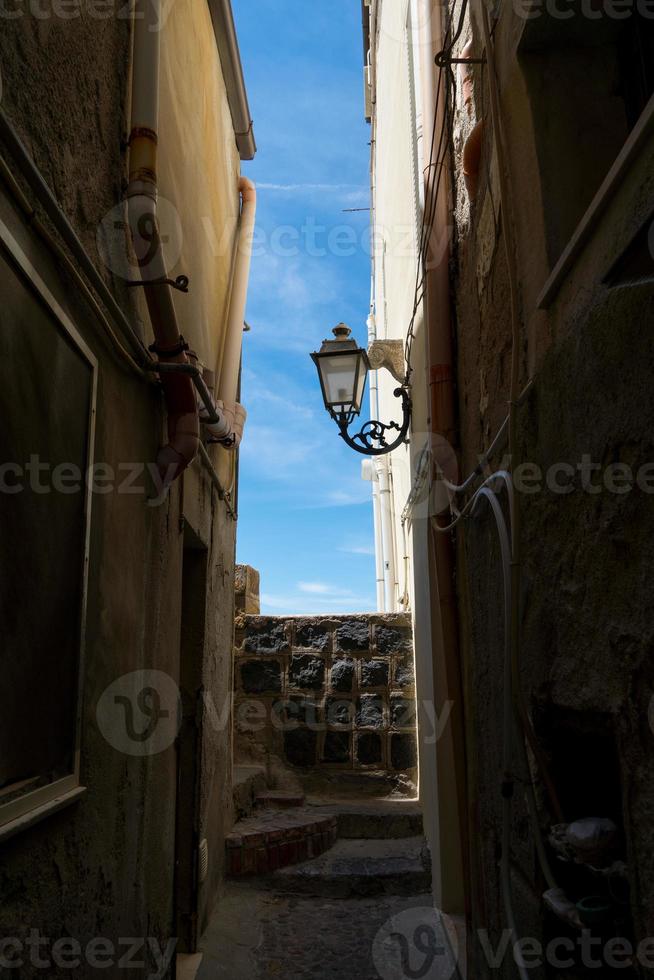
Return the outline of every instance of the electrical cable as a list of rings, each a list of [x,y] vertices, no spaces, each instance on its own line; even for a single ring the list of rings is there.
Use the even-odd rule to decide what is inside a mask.
[[[453,21],[453,11],[446,31],[444,48],[436,58],[439,70],[429,162],[422,175],[438,167],[438,173],[435,186],[430,184],[430,197],[424,208],[421,226],[419,255],[417,266],[413,308],[405,342],[405,357],[407,368],[405,384],[409,385],[412,372],[411,361],[415,322],[420,305],[424,297],[428,258],[426,249],[432,235],[446,156],[451,140],[453,116],[455,111],[455,103],[445,90],[446,108],[440,132],[435,160],[434,151],[436,136],[436,127],[443,85],[444,71],[449,70],[452,77],[450,92],[456,99],[456,88],[451,68],[446,69],[443,65],[449,58],[463,31],[468,4],[468,0],[464,0],[459,17],[458,25],[453,38],[449,40],[451,34]]]

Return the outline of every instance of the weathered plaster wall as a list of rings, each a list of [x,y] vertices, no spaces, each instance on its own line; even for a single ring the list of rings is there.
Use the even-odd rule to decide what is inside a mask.
[[[174,745],[157,755],[135,758],[117,751],[101,735],[96,718],[97,702],[110,683],[134,670],[154,668],[179,681],[182,557],[188,527],[208,554],[203,688],[201,773],[197,834],[209,842],[209,875],[199,890],[199,922],[201,927],[222,885],[225,836],[231,824],[231,756],[229,708],[232,687],[234,524],[199,463],[195,463],[160,506],[147,503],[153,487],[143,478],[140,492],[94,494],[92,514],[80,781],[88,789],[81,801],[0,845],[0,935],[24,938],[32,928],[53,939],[69,936],[84,944],[93,937],[153,937],[165,945],[174,934],[173,903],[177,763]],[[98,17],[82,3],[80,17],[64,19],[52,12],[38,19],[25,8],[19,18],[4,21],[0,37],[3,105],[126,314],[138,325],[134,295],[105,268],[97,251],[96,232],[103,217],[121,201],[124,190],[130,36],[129,20],[123,16]],[[165,415],[159,389],[136,378],[118,364],[84,300],[7,200],[1,187],[0,213],[99,360],[96,444],[95,460],[114,467],[152,462],[165,435]],[[202,65],[210,65],[214,88],[195,103],[198,111],[166,129],[170,142],[192,134],[195,146],[212,140],[216,199],[207,175],[206,214],[225,214],[228,237],[233,236],[237,168],[233,132],[226,124],[218,58],[210,27],[192,38],[202,49]],[[198,308],[212,337],[218,338],[231,268],[231,253],[217,255],[201,246],[205,210],[199,200],[192,209],[183,194],[196,177],[178,172],[188,159],[178,153],[166,172],[180,193],[185,213],[188,266],[183,271],[202,282],[211,296]],[[192,79],[183,73],[177,78],[178,94],[186,102],[203,93],[185,91]],[[10,556],[4,556],[1,576],[11,575]],[[25,965],[20,977],[44,974]],[[174,44],[167,40],[167,64],[174,58]],[[109,978],[124,973],[111,967],[101,972]],[[211,323],[206,310],[218,296]],[[145,977],[155,968],[151,961],[142,971]]]
[[[420,118],[420,95],[416,68],[418,28],[411,20],[411,4],[406,0],[396,3],[378,5],[375,39],[371,39],[375,79],[371,161],[373,190],[374,308],[377,339],[404,342],[414,309],[420,238],[423,138],[415,133],[416,112]],[[378,465],[388,467],[391,516],[391,535],[395,571],[394,596],[395,606],[385,608],[405,611],[411,607],[414,576],[411,534],[402,527],[401,518],[411,487],[416,458],[424,444],[426,428],[417,410],[413,417],[413,438],[411,446],[401,446],[388,456],[378,461]],[[386,369],[375,374],[378,388],[378,405],[373,406],[374,417],[386,422],[400,421],[401,403],[394,395],[399,383]],[[412,364],[417,378],[423,378],[421,323],[423,312],[419,309],[415,323],[416,341]]]
[[[162,66],[160,146],[160,194],[173,204],[180,226],[180,250],[170,274],[192,274],[189,294],[175,296],[182,332],[205,366],[213,372],[220,367],[231,288],[232,264],[240,205],[238,190],[240,163],[222,71],[215,47],[212,21],[207,0],[176,0],[170,6],[162,37]]]
[[[236,758],[266,758],[267,752],[277,757],[299,776],[311,777],[312,785],[337,793],[343,776],[383,776],[381,783],[388,791],[397,785],[407,788],[416,775],[415,698],[412,635],[408,616],[315,617],[291,619],[247,616],[237,618],[235,674]]]
[[[421,69],[421,18],[415,0],[396,3],[378,5],[377,36],[371,40],[376,83],[372,131],[373,198],[376,248],[375,256],[374,299],[379,338],[405,341],[414,308],[423,206],[423,173],[431,147],[425,147],[422,106]],[[411,440],[409,447],[400,447],[389,456],[393,542],[396,559],[397,599],[408,599],[414,630],[416,683],[420,696],[418,703],[418,749],[420,760],[420,796],[423,804],[425,832],[432,848],[435,883],[438,875],[438,846],[439,832],[436,763],[433,741],[434,730],[433,651],[431,641],[431,597],[429,593],[429,514],[424,496],[417,503],[407,524],[402,524],[403,512],[420,465],[421,454],[429,443],[426,348],[422,303],[416,309],[411,364],[413,371]],[[385,421],[396,419],[399,403],[394,394],[397,384],[388,372],[379,371],[379,417]]]
[[[176,755],[174,745],[156,757],[132,758],[108,744],[97,727],[96,706],[105,689],[116,679],[138,669],[156,669],[179,681],[179,655],[181,564],[184,535],[182,516],[194,525],[209,554],[204,677],[205,704],[217,706],[217,717],[208,709],[204,715],[198,834],[209,841],[210,873],[199,891],[199,922],[205,921],[221,887],[224,862],[224,839],[231,828],[231,759],[229,703],[230,698],[233,606],[234,525],[197,463],[161,506],[148,506],[146,493],[95,495],[93,502],[88,601],[81,782],[88,790],[82,801],[2,844],[0,934],[24,938],[32,928],[53,939],[70,936],[84,945],[95,936],[115,941],[126,936],[154,937],[165,945],[173,934],[174,835],[176,804]],[[159,395],[128,379],[96,340],[86,311],[66,292],[46,254],[35,250],[31,247],[60,301],[86,335],[101,360],[96,456],[117,470],[122,463],[152,461],[159,445],[162,417]],[[4,221],[12,216],[3,198],[0,213]],[[32,976],[27,965],[20,976]]]
[[[178,487],[163,507],[148,507],[145,496],[116,494],[94,496],[92,513],[84,701],[81,781],[88,791],[80,802],[2,844],[0,934],[24,938],[32,928],[53,939],[70,936],[84,944],[97,935],[115,942],[120,936],[152,936],[167,944],[172,925],[172,864],[175,803],[175,761],[173,748],[154,757],[131,758],[112,747],[100,733],[96,719],[97,702],[110,683],[133,670],[155,668],[177,678],[179,622],[179,491]],[[100,360],[96,445],[96,458],[117,468],[119,463],[153,459],[156,454],[162,417],[158,396],[120,372],[98,339],[87,312],[60,278],[48,255],[37,247],[3,198],[0,211],[26,244],[60,303],[87,337]],[[42,975],[25,964],[20,975]],[[8,556],[4,556],[3,576],[11,574]],[[56,648],[43,653],[56,658]]]

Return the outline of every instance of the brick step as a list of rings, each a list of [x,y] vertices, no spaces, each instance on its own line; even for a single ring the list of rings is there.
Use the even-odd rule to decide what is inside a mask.
[[[296,793],[291,793],[281,790],[267,790],[256,797],[256,805],[260,807],[285,809],[290,808],[301,807],[305,804],[305,799],[304,795]]]
[[[238,822],[226,840],[227,873],[231,876],[238,877],[254,875],[265,875],[287,866],[319,856],[335,844],[337,836],[337,819],[335,815],[317,816],[314,811],[297,808],[291,812],[275,809],[263,810],[250,817]]]
[[[279,870],[263,879],[266,886],[278,892],[342,899],[380,894],[397,895],[416,895],[428,893],[431,889],[431,863],[427,844],[423,837],[413,837],[406,839],[380,840],[339,840],[329,852],[319,857]]]

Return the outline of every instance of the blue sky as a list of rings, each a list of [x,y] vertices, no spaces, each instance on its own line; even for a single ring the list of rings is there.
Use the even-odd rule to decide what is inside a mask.
[[[243,399],[249,414],[241,455],[238,546],[238,560],[261,571],[262,612],[277,614],[328,613],[375,610],[375,582],[370,485],[360,479],[362,457],[347,448],[323,408],[315,368],[309,357],[341,319],[350,324],[360,345],[365,346],[370,284],[368,240],[369,214],[341,212],[369,206],[368,171],[370,130],[363,117],[361,10],[358,0],[336,0],[329,4],[307,4],[298,0],[232,0],[258,147],[257,158],[242,168],[258,184],[258,217],[247,318],[252,327],[244,344]]]

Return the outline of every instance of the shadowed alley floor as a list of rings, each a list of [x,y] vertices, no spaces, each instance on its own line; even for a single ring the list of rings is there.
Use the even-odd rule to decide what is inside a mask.
[[[385,895],[366,898],[327,899],[315,896],[289,895],[263,890],[254,883],[230,883],[228,891],[203,940],[203,960],[196,980],[260,980],[278,976],[288,980],[381,980],[403,980],[410,975],[402,965],[400,944],[389,940],[389,935],[406,935],[410,944],[417,923],[435,922],[428,893],[411,897]],[[440,947],[446,952],[436,956],[423,974],[419,969],[427,963],[427,957],[411,950],[412,967],[429,980],[448,980],[455,972],[453,957],[445,939]]]
[[[278,976],[288,980],[406,980],[417,977],[423,980],[450,980],[457,977],[456,924],[436,913],[432,906],[430,859],[418,806],[411,802],[376,802],[328,804],[316,801],[289,814],[268,810],[260,811],[238,824],[235,833],[238,842],[247,840],[247,835],[283,826],[332,818],[338,821],[338,841],[313,858],[260,875],[248,875],[231,879],[201,943],[202,961],[195,980],[260,980]]]

